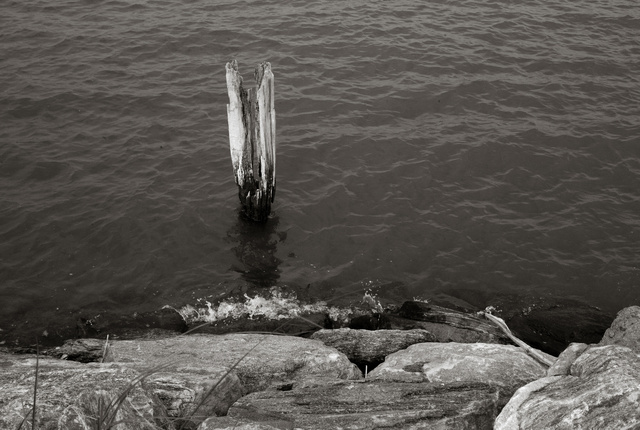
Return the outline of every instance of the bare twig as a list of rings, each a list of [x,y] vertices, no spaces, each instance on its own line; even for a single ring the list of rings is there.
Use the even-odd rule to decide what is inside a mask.
[[[168,362],[156,366],[139,375],[130,382],[117,398],[106,403],[101,398],[99,401],[99,408],[97,420],[97,428],[100,430],[104,429],[109,430],[122,422],[116,421],[117,414],[127,397],[136,386],[145,379],[153,374],[163,370],[171,365],[173,362]]]
[[[34,392],[33,400],[32,417],[32,430],[35,430],[36,416],[36,410],[37,388],[38,384],[39,362],[39,344],[36,339],[36,369],[35,373]]]
[[[23,426],[27,421],[30,415],[31,417],[31,426],[32,430],[36,429],[35,428],[36,414],[36,408],[37,390],[38,384],[39,362],[39,345],[36,339],[36,362],[35,375],[34,386],[33,405],[25,415],[22,420],[17,427],[16,430],[21,430]]]
[[[483,316],[491,321],[501,329],[507,336],[511,340],[517,345],[522,348],[531,356],[542,364],[548,367],[550,367],[555,363],[544,356],[538,351],[531,347],[523,341],[513,335],[511,331],[506,324],[504,320],[491,314],[490,308],[488,308],[484,311],[479,312],[478,314]]]
[[[109,335],[107,334],[105,343],[103,349],[102,357],[101,358],[100,363],[104,363],[108,353],[109,343]]]

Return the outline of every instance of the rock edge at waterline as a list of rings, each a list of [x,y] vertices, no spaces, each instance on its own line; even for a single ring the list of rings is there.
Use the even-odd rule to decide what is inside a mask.
[[[565,350],[549,370],[519,348],[499,342],[447,342],[423,327],[410,333],[345,329],[316,336],[336,345],[330,347],[319,340],[260,334],[192,335],[156,340],[111,341],[104,363],[83,363],[0,353],[0,428],[16,429],[26,415],[29,429],[37,366],[36,428],[61,429],[84,429],[93,426],[100,407],[126,390],[127,395],[113,420],[122,422],[114,429],[174,429],[181,423],[192,429],[235,429],[415,428],[480,429],[569,428],[640,428],[640,379],[639,334],[640,306],[622,310],[600,345],[573,344]],[[377,342],[385,347],[385,361],[365,377],[341,350],[366,361],[380,358],[360,343]],[[84,361],[101,358],[101,341],[74,341],[93,351],[83,356]]]

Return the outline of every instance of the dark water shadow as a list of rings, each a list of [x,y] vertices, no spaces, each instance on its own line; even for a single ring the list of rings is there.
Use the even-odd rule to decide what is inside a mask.
[[[232,270],[240,273],[249,286],[259,289],[267,289],[277,285],[280,277],[279,265],[283,262],[276,256],[278,243],[286,239],[286,232],[277,232],[277,227],[279,223],[278,215],[273,215],[264,223],[260,223],[249,220],[240,212],[236,222],[227,233],[228,240],[232,241],[235,245],[233,250],[238,262],[232,266]]]

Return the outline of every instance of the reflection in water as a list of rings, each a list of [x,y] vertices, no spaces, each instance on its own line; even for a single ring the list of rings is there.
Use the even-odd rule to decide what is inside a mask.
[[[276,285],[280,275],[279,265],[283,262],[276,256],[278,242],[286,240],[286,232],[275,232],[279,222],[278,216],[273,216],[265,223],[256,223],[239,214],[235,226],[231,228],[228,234],[229,239],[238,244],[233,249],[239,262],[232,269],[242,274],[242,276],[251,287],[268,288]]]

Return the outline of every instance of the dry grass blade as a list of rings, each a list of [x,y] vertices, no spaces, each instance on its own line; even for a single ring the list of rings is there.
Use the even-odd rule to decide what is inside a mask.
[[[27,421],[28,418],[31,414],[34,409],[33,406],[25,415],[22,420],[16,428],[16,430],[21,430],[23,426]],[[32,425],[32,430],[33,428],[33,423]]]
[[[16,430],[21,430],[23,426],[27,421],[28,417],[31,416],[31,426],[32,430],[35,429],[36,415],[37,387],[38,388],[39,362],[39,345],[36,341],[36,365],[35,372],[34,387],[33,404],[32,406],[19,424]]]
[[[135,389],[135,387],[145,379],[153,374],[163,370],[170,366],[173,363],[169,362],[154,367],[142,373],[128,383],[124,390],[114,399],[107,403],[106,404],[102,398],[99,399],[99,405],[98,416],[96,420],[96,426],[98,430],[108,430],[121,423],[116,420],[118,412],[124,403],[129,394]]]
[[[203,327],[205,327],[211,324],[210,322],[205,322],[207,323],[203,323],[190,329],[185,332],[179,334],[178,336],[184,336],[189,334]]]
[[[100,363],[104,363],[108,353],[109,343],[109,335],[107,334],[105,343],[103,349],[102,356],[100,360]]]
[[[309,319],[299,315],[295,317],[298,318],[320,329],[324,329],[326,328],[313,321]]]
[[[36,343],[37,350],[35,351],[37,352],[36,357],[36,367],[35,374],[34,391],[32,411],[32,429],[35,429],[36,415],[37,388],[38,386],[39,364],[39,345],[40,344]]]
[[[263,338],[251,348],[230,367],[207,392],[200,400],[191,414],[191,417],[195,416],[199,409],[204,405],[207,400],[215,391],[220,384],[224,381],[227,376],[233,372],[242,361],[265,340]],[[177,430],[183,430],[185,424],[192,421],[188,419],[186,420],[182,420]]]

